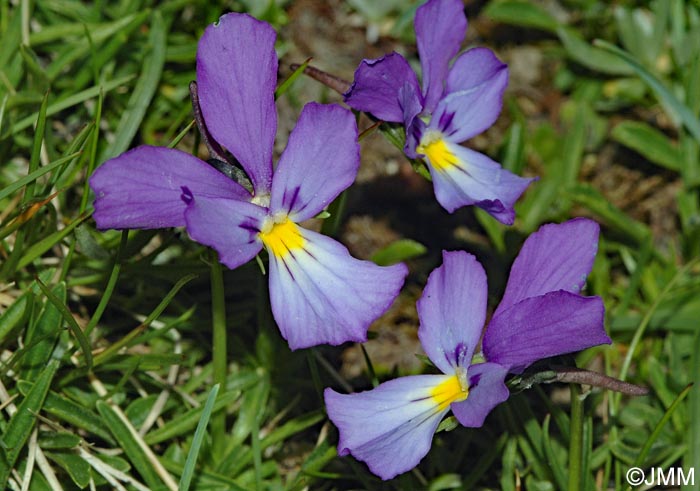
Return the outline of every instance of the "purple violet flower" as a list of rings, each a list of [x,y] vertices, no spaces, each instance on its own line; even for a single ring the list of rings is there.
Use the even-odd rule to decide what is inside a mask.
[[[277,121],[274,99],[278,62],[274,47],[276,34],[271,26],[244,14],[227,14],[205,31],[197,50],[197,76],[201,109],[210,134],[238,159],[253,184],[254,194],[202,161],[176,149],[141,146],[104,163],[89,180],[96,197],[94,218],[99,229],[185,227],[193,240],[215,248],[222,263],[233,269],[251,260],[265,246],[269,254],[271,307],[278,326],[292,350],[324,343],[336,345],[348,341],[365,341],[369,324],[389,308],[401,288],[408,269],[402,263],[387,268],[352,258],[345,247],[334,240],[297,225],[315,216],[354,181],[360,161],[357,128],[352,112],[335,105],[306,104],[273,173],[272,158]]]
[[[482,343],[483,363],[472,363],[472,358],[480,339],[486,315],[487,283],[484,270],[473,256],[463,251],[443,252],[443,264],[430,274],[424,292],[417,305],[420,322],[418,334],[427,356],[443,374],[410,376],[388,381],[369,391],[345,395],[326,388],[325,400],[329,417],[339,430],[338,455],[350,454],[367,464],[372,472],[386,480],[415,467],[430,449],[432,438],[442,418],[451,410],[461,425],[479,428],[492,408],[509,398],[509,392],[503,380],[509,372],[519,372],[537,360],[611,342],[604,329],[604,306],[600,297],[586,297],[579,294],[591,269],[597,249],[599,227],[594,221],[576,218],[565,223],[545,225],[527,239],[513,265],[504,296],[486,328]]]
[[[406,132],[405,154],[411,158],[423,158],[431,175],[437,200],[448,212],[467,205],[475,205],[485,210],[501,222],[510,225],[514,220],[514,204],[533,179],[519,177],[509,172],[487,156],[459,144],[483,132],[493,124],[501,111],[503,93],[508,83],[508,69],[491,50],[484,48],[471,49],[460,55],[449,68],[449,63],[458,53],[465,36],[467,21],[462,0],[430,0],[417,10],[414,23],[422,72],[422,92],[416,75],[405,58],[395,52],[374,60],[364,60],[356,70],[352,86],[344,95],[346,103],[354,109],[367,112],[384,121],[404,124]]]

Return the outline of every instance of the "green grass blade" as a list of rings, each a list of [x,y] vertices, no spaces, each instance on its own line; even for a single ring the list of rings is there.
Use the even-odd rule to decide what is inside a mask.
[[[62,229],[55,232],[45,237],[28,248],[22,257],[19,262],[19,267],[23,268],[41,256],[72,232],[74,228],[78,226],[90,216],[89,214],[84,214],[79,216]]]
[[[279,98],[282,95],[287,92],[292,85],[299,77],[309,65],[312,59],[313,58],[309,58],[295,70],[279,85],[275,91],[275,99]]]
[[[68,308],[63,301],[59,298],[37,277],[36,281],[39,287],[46,297],[49,302],[54,305],[56,309],[60,312],[78,342],[84,357],[86,366],[90,369],[92,366],[92,355],[90,343]]]
[[[700,143],[700,121],[687,106],[677,99],[675,95],[667,89],[661,81],[644,67],[629,53],[607,42],[598,39],[594,44],[614,54],[627,63],[644,82],[654,91],[661,102],[674,111],[675,115],[679,117],[682,122],[695,139]]]
[[[2,442],[0,446],[0,488],[6,488],[8,479],[17,459],[32,431],[36,422],[37,416],[40,412],[54,376],[59,366],[58,360],[52,360],[42,371],[30,391],[19,406],[15,414],[10,419],[1,438]]]
[[[82,154],[82,152],[76,152],[60,158],[46,165],[39,168],[20,179],[0,190],[0,200],[1,200],[11,195],[27,185],[36,181],[40,177],[50,172],[56,168],[69,163],[74,159]]]
[[[134,75],[128,75],[106,82],[100,86],[95,86],[61,100],[48,105],[47,112],[47,116],[51,116],[59,112],[84,102],[98,96],[101,90],[108,92],[116,88],[126,84],[134,78]],[[36,119],[36,115],[31,115],[13,124],[9,132],[1,135],[0,140],[4,139],[11,134],[15,134],[31,126]]]
[[[16,328],[22,324],[31,311],[33,302],[33,292],[29,289],[15,300],[0,316],[0,345],[4,342],[5,338],[12,334]]]
[[[690,379],[695,381],[690,393],[688,404],[688,414],[692,415],[689,430],[687,434],[688,442],[688,450],[684,458],[684,469],[700,469],[700,420],[697,416],[700,412],[700,331],[697,330],[694,341]],[[687,485],[683,487],[683,491],[691,491],[691,486]]]
[[[206,431],[207,424],[213,411],[214,405],[220,387],[217,383],[212,389],[208,397],[194,435],[192,443],[185,464],[179,485],[179,491],[189,491],[190,484],[194,471],[197,459]]]
[[[676,172],[680,171],[682,156],[678,148],[672,144],[667,136],[644,122],[636,121],[623,121],[615,126],[611,131],[611,135],[614,140],[642,155],[651,162]]]
[[[156,458],[146,445],[141,437],[122,413],[118,409],[103,401],[98,401],[96,405],[98,411],[109,428],[112,434],[131,462],[137,470],[149,488],[155,491],[166,491],[170,488],[165,484],[150,459]]]
[[[139,128],[160,81],[164,64],[167,41],[168,22],[164,21],[160,11],[153,11],[149,43],[151,50],[148,56],[144,59],[143,72],[134,89],[128,104],[128,109],[123,113],[116,131],[115,139],[101,155],[100,162],[104,161],[121,153],[128,149],[132,140]]]

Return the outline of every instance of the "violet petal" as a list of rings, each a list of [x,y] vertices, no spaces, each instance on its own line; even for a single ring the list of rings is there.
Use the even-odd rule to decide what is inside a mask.
[[[93,216],[99,229],[148,229],[184,226],[186,204],[181,200],[182,187],[187,186],[193,193],[229,199],[250,199],[250,195],[245,189],[204,162],[187,153],[178,150],[151,146],[140,146],[105,162],[92,174],[89,181],[95,195]]]
[[[427,112],[433,112],[443,93],[445,80],[448,72],[449,61],[456,56],[464,39],[467,27],[467,21],[462,0],[431,0],[417,9],[414,21],[419,57],[421,61],[423,93],[425,100],[425,108]]]
[[[197,80],[199,92],[199,100],[207,128],[218,143],[223,144],[239,161],[252,181],[256,195],[269,194],[272,176],[272,155],[277,123],[274,95],[276,85],[278,60],[274,47],[276,36],[274,29],[267,23],[259,21],[248,15],[231,13],[222,16],[217,24],[208,26],[199,42],[197,53]]]
[[[485,272],[474,256],[462,251],[443,251],[443,264],[431,272],[421,298],[416,302],[420,323],[418,335],[424,350],[432,362],[444,373],[452,374],[457,366],[468,367],[483,330],[486,313],[487,293],[487,282]]]
[[[294,222],[302,221],[314,217],[354,181],[359,167],[359,156],[358,132],[354,117],[351,112],[336,105],[323,105],[309,102],[303,109],[296,126],[290,134],[287,146],[281,157],[274,174],[270,206],[272,213],[285,212]]]

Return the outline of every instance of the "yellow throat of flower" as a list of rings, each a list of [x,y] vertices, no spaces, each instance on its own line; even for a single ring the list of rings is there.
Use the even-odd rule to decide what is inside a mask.
[[[431,390],[431,397],[433,401],[438,407],[439,411],[445,410],[454,402],[459,402],[467,399],[469,393],[468,384],[466,380],[466,371],[458,367],[458,373],[436,386]]]
[[[281,219],[271,220],[265,224],[262,231],[258,235],[268,250],[269,253],[277,257],[283,258],[288,255],[290,251],[300,249],[304,246],[305,240],[301,234],[297,225],[288,218],[285,217]]]
[[[442,136],[438,133],[427,133],[422,139],[416,150],[420,154],[425,155],[430,165],[437,171],[444,171],[458,164],[458,158],[451,152]]]

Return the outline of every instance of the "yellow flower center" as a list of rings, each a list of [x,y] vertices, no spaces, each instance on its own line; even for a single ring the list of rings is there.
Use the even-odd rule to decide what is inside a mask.
[[[417,152],[426,156],[430,165],[438,171],[444,171],[458,164],[458,158],[451,152],[441,134],[437,133],[427,133],[422,139],[417,148]]]
[[[467,399],[469,393],[468,386],[466,382],[466,372],[462,373],[460,372],[433,388],[431,395],[433,402],[437,404],[439,411],[445,410],[454,402],[462,401]]]
[[[277,257],[283,258],[287,256],[290,251],[303,248],[305,240],[301,234],[297,225],[286,217],[280,220],[275,220],[265,224],[262,231],[258,235],[268,250],[269,253]]]

